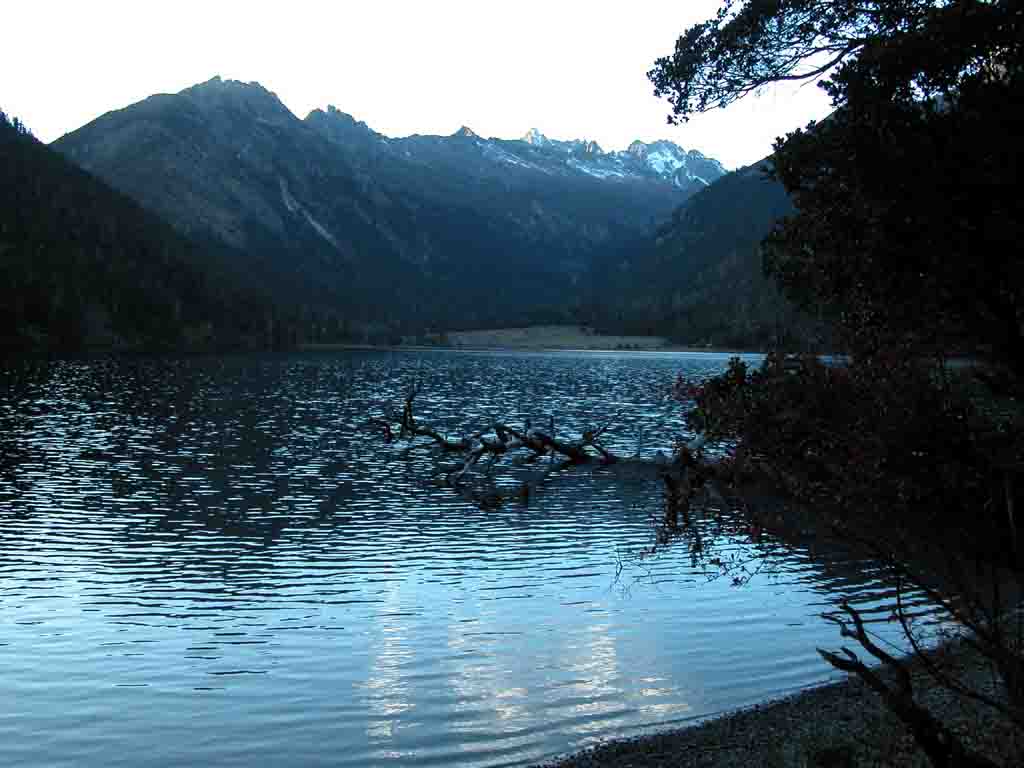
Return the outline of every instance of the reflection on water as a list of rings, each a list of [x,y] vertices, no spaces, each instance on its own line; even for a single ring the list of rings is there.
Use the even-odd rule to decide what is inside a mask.
[[[607,471],[562,473],[527,505],[482,511],[435,484],[439,459],[427,451],[401,456],[362,428],[368,418],[396,408],[409,384],[419,381],[418,416],[455,433],[500,420],[549,420],[568,433],[623,413],[607,447],[620,454],[668,452],[681,419],[662,393],[679,369],[698,377],[723,369],[727,358],[716,355],[607,354],[338,353],[333,355],[64,362],[10,366],[0,374],[0,658],[5,695],[0,704],[0,760],[11,765],[315,765],[522,765],[583,746],[597,739],[703,716],[828,679],[814,646],[835,644],[835,629],[816,616],[843,595],[883,620],[892,593],[874,564],[749,537],[729,508],[700,522],[719,559],[763,555],[764,566],[737,589],[679,545],[651,552],[661,489],[650,478]]]

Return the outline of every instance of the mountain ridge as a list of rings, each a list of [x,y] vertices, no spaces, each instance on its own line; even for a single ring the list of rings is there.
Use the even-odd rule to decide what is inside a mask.
[[[259,276],[280,299],[298,303],[306,314],[338,328],[342,320],[397,329],[428,326],[467,327],[563,317],[582,301],[590,271],[600,252],[630,242],[667,218],[679,203],[709,183],[689,163],[706,163],[708,176],[716,172],[715,162],[672,145],[652,143],[642,157],[624,150],[606,154],[595,144],[556,141],[539,148],[519,140],[481,139],[475,132],[459,130],[454,136],[386,137],[332,105],[298,119],[273,92],[258,84],[214,78],[174,94],[160,94],[102,116],[53,143],[54,148],[158,214],[188,236],[218,240],[245,256],[237,268]],[[664,160],[660,171],[649,164],[651,155]]]
[[[323,127],[327,121],[336,120],[348,131],[360,134],[363,140],[375,140],[388,147],[402,148],[421,140],[472,139],[492,147],[499,147],[506,152],[492,152],[492,159],[528,167],[531,159],[528,149],[515,147],[519,143],[550,153],[548,157],[562,159],[567,167],[599,178],[624,179],[632,175],[658,176],[682,189],[689,182],[696,181],[705,187],[728,172],[720,162],[695,149],[687,150],[666,138],[648,142],[634,140],[625,149],[606,151],[595,141],[587,139],[562,140],[549,138],[534,127],[517,140],[495,137],[484,138],[465,125],[449,135],[415,133],[404,137],[390,137],[369,127],[367,123],[329,104],[325,109],[317,108],[310,111],[304,121],[309,124],[321,126],[329,138],[340,141],[340,134]],[[506,153],[510,150],[514,151],[512,158]],[[706,177],[698,174],[700,170]]]

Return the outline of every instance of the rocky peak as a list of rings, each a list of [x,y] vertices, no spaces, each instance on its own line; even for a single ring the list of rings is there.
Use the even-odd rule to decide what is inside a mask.
[[[334,104],[329,104],[326,109],[327,115],[334,119],[350,122],[354,124],[357,122],[350,114],[339,110]]]
[[[673,141],[661,139],[650,143],[648,147],[650,151],[659,151],[668,153],[682,157],[686,155],[686,151]]]
[[[358,121],[350,114],[342,111],[333,105],[328,105],[326,110],[314,109],[307,118],[307,121],[311,119],[325,120],[331,123],[336,127],[340,127],[356,129],[362,132],[372,132],[364,121]]]
[[[203,110],[211,111],[226,110],[241,111],[257,117],[272,120],[295,120],[294,116],[275,94],[254,81],[249,83],[233,80],[224,80],[218,75],[207,81],[183,90],[179,95],[189,99]]]
[[[531,128],[522,138],[521,140],[532,145],[539,147],[545,146],[551,143],[549,139],[536,128]]]
[[[458,130],[452,134],[452,137],[471,138],[479,138],[478,134],[468,127],[464,125]]]
[[[645,158],[648,152],[648,145],[639,140],[634,140],[629,146],[626,151],[631,154],[641,159]]]
[[[352,115],[341,111],[333,105],[328,105],[326,110],[313,109],[305,119],[306,124],[316,129],[331,140],[341,144],[347,144],[356,142],[363,143],[370,139],[376,139],[381,138],[365,122],[356,120]]]

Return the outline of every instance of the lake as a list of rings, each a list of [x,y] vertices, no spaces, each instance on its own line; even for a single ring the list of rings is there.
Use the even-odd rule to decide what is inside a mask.
[[[678,371],[700,378],[725,369],[727,355],[692,353],[479,353],[441,351],[298,353],[282,355],[6,363],[0,377],[0,764],[24,766],[217,766],[527,765],[611,738],[682,724],[832,679],[814,648],[839,646],[838,631],[819,616],[846,595],[866,612],[884,638],[898,638],[897,626],[886,620],[893,593],[877,563],[751,533],[741,514],[728,504],[696,521],[705,551],[681,541],[655,548],[662,489],[649,474],[579,468],[553,474],[529,500],[484,511],[437,481],[454,460],[421,450],[404,455],[366,426],[367,418],[399,413],[406,389],[418,383],[417,416],[459,435],[495,421],[550,423],[566,436],[619,414],[606,446],[624,456],[669,453],[683,426],[679,406],[663,397]],[[497,487],[543,468],[505,466],[491,469]]]

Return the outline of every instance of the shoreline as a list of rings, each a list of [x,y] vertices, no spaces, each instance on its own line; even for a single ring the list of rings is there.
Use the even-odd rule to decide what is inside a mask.
[[[450,345],[380,345],[338,342],[339,343],[307,343],[297,345],[296,350],[304,352],[357,351],[414,352],[434,351],[443,352],[471,352],[538,353],[564,352],[583,353],[697,353],[723,355],[764,355],[768,353],[760,350],[740,350],[729,348],[708,348],[671,345],[662,347],[626,348],[603,347],[541,346],[504,346],[500,345],[488,346]]]
[[[838,680],[775,696],[756,704],[711,716],[697,722],[633,736],[604,740],[596,745],[540,763],[533,768],[754,768],[862,768],[882,766],[932,768],[931,762],[917,746],[907,727],[886,706],[879,695],[853,674]],[[994,711],[943,688],[928,673],[922,660],[911,655],[903,658],[913,680],[914,700],[950,727],[968,747],[1007,767],[1024,764],[1024,737]],[[778,492],[767,478],[761,476],[741,484],[749,515],[787,540],[801,539],[826,548],[835,536],[820,513]],[[996,686],[988,661],[966,644],[951,638],[929,652],[929,659],[970,686],[1003,701],[1006,694]],[[837,630],[835,639],[825,650],[849,647],[884,680],[892,682],[892,671],[871,663],[871,656],[854,641],[844,640]],[[823,671],[832,669],[823,659]]]
[[[538,764],[535,768],[741,768],[752,766],[808,768],[855,768],[884,765],[928,768],[932,765],[916,745],[907,728],[885,706],[878,695],[855,676],[817,686],[714,717],[689,726],[603,742],[583,750]],[[970,747],[992,758],[997,765],[1012,766],[1024,752],[1024,744],[1017,743],[1011,727],[982,706],[963,700],[930,680],[918,660],[911,661],[916,700],[946,722]],[[972,684],[996,694],[980,656],[962,646],[950,645],[934,652]]]
[[[564,352],[707,352],[717,354],[745,354],[764,353],[759,350],[736,349],[725,346],[714,346],[707,340],[690,343],[675,343],[665,336],[651,334],[601,333],[591,326],[582,324],[539,324],[535,325],[471,330],[428,331],[416,336],[395,336],[392,340],[399,343],[378,345],[365,343],[303,344],[300,349],[380,349],[400,351],[421,351],[425,350],[511,352],[515,351]]]

